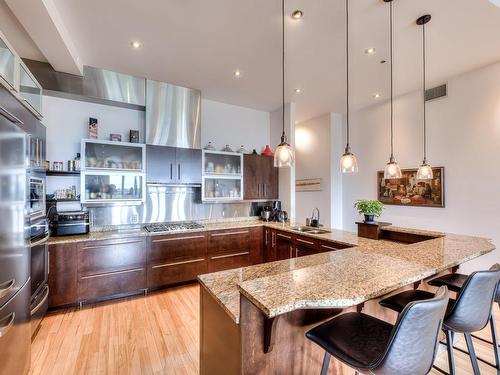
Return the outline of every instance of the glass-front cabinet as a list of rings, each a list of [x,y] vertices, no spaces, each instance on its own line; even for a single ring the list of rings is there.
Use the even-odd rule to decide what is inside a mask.
[[[19,94],[24,102],[28,104],[28,108],[35,112],[40,117],[42,113],[42,87],[37,81],[32,74],[23,63],[20,64],[19,87]]]
[[[128,204],[142,204],[145,200],[145,146],[141,144],[130,143],[126,142],[105,141],[85,139],[82,142],[82,152],[83,158],[81,176],[81,202],[86,205],[115,203]]]
[[[203,171],[202,184],[202,200],[206,202],[215,202],[238,201],[243,199],[243,155],[239,153],[224,152],[204,150],[202,160]]]
[[[0,34],[0,75],[3,80],[11,87],[9,88],[15,89],[16,85],[15,79],[16,75],[16,57],[14,53]]]

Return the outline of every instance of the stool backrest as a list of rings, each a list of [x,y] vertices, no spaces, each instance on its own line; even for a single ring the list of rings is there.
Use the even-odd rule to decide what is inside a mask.
[[[490,318],[492,311],[492,305],[497,292],[498,285],[500,278],[500,265],[496,264],[487,271],[478,271],[471,274],[462,287],[453,306],[446,315],[444,322],[445,326],[455,331],[468,333],[478,331],[484,328],[487,324]]]
[[[386,351],[372,371],[376,374],[407,375],[407,374],[418,375],[422,375],[426,374],[431,370],[435,357],[439,340],[439,335],[449,299],[448,294],[448,289],[444,286],[439,288],[435,295],[432,299],[410,302],[400,314],[392,332]]]

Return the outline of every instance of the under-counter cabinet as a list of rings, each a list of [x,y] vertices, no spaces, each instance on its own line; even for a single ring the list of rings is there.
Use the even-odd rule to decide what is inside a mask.
[[[289,259],[294,257],[293,246],[294,248],[294,240],[293,235],[287,232],[276,231],[275,240],[276,260],[284,260]]]
[[[262,263],[262,227],[256,228],[243,228],[210,232],[209,236],[208,251],[209,260],[208,265],[208,272],[214,272]]]
[[[146,239],[141,237],[139,238],[129,238],[117,240],[94,241],[83,243],[78,247],[78,293],[80,302],[97,299],[119,294],[123,294],[146,289]]]
[[[54,307],[75,304],[78,302],[77,258],[77,243],[62,243],[60,244],[50,244],[48,249],[49,255],[49,272],[48,276],[49,294],[49,307]]]
[[[244,157],[244,199],[248,200],[265,199],[269,200],[278,199],[279,191],[278,173],[278,168],[274,167],[274,158],[262,155],[245,154]]]
[[[202,274],[207,272],[207,234],[203,232],[198,233],[188,233],[176,235],[165,235],[153,236],[148,239],[149,243],[147,261],[147,288],[155,288],[173,284],[195,280],[198,274]]]
[[[319,240],[310,237],[304,236],[299,237],[298,235],[295,239],[294,252],[294,257],[298,257],[316,254],[320,252],[320,245]]]

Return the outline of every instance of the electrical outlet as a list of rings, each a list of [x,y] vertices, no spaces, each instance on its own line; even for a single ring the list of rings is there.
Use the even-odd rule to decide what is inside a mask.
[[[133,224],[137,224],[139,222],[139,218],[137,214],[132,214],[131,217],[131,223]]]

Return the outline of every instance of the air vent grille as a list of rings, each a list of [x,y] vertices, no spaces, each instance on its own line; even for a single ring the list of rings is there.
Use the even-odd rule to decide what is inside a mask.
[[[445,84],[440,86],[439,86],[426,90],[425,95],[425,100],[428,101],[447,96],[447,85]]]

